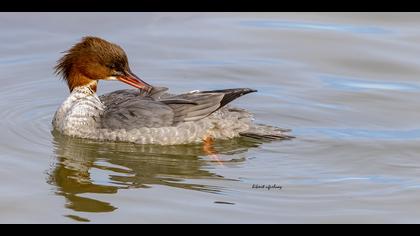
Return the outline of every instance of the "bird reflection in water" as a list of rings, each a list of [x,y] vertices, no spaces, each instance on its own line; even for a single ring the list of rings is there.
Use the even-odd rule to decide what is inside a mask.
[[[236,165],[246,160],[245,155],[234,155],[245,152],[250,148],[259,146],[261,142],[246,138],[241,138],[213,142],[211,147],[212,153],[208,154],[208,147],[203,148],[203,144],[166,146],[152,145],[142,145],[118,142],[101,142],[64,136],[52,130],[54,152],[56,159],[55,163],[48,172],[49,176],[48,183],[56,187],[57,195],[64,196],[67,201],[66,207],[77,212],[111,212],[118,208],[110,203],[98,200],[82,195],[89,194],[116,194],[119,189],[140,188],[149,188],[156,184],[178,188],[216,193],[221,191],[220,187],[188,183],[186,180],[207,179],[230,180],[211,172],[210,166],[222,163]],[[223,155],[223,159],[214,160],[214,155]],[[77,216],[69,216],[70,218],[81,221]]]

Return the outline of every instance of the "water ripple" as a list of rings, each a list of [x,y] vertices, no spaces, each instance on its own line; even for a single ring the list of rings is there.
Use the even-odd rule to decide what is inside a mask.
[[[34,82],[28,81],[24,83],[18,84],[11,86],[3,87],[1,90],[2,97],[8,99],[1,99],[0,104],[1,109],[0,114],[2,118],[0,124],[3,128],[3,132],[8,135],[7,146],[10,150],[14,150],[19,153],[25,152],[30,153],[36,153],[45,154],[51,145],[50,136],[51,122],[52,116],[58,104],[52,102],[52,97],[47,96],[37,97],[30,96],[36,87],[37,93],[48,95],[50,90],[47,85],[49,80],[42,80]]]
[[[22,57],[8,58],[4,58],[0,59],[0,66],[6,66],[15,65],[28,64],[36,62],[38,62],[41,60],[46,60],[46,57],[42,56],[29,56],[27,57]]]

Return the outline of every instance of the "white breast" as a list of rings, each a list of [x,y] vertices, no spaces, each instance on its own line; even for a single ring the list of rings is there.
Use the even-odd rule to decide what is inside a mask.
[[[54,128],[63,133],[67,135],[76,136],[84,136],[86,137],[93,133],[98,128],[100,116],[103,111],[105,107],[94,92],[87,87],[79,87],[75,88],[68,98],[64,101],[60,108],[56,112],[53,121]]]

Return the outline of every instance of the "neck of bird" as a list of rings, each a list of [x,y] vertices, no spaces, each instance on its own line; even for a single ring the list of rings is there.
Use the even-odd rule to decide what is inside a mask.
[[[78,87],[87,87],[93,91],[95,94],[97,90],[97,84],[98,84],[97,80],[90,79],[90,78],[81,73],[76,70],[72,70],[69,75],[67,79],[67,81],[70,92],[73,92],[74,89]]]

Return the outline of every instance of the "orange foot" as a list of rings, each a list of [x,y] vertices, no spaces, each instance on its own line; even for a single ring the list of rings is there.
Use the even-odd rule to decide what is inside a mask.
[[[211,137],[209,136],[204,138],[203,147],[203,151],[212,159],[218,163],[218,164],[223,166],[223,164],[220,160],[218,154],[217,156],[217,152],[214,149],[213,143],[214,145],[214,139]]]

